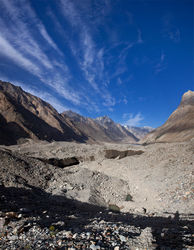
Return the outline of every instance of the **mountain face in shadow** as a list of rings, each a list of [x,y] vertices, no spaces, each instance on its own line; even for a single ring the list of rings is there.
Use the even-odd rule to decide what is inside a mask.
[[[84,117],[78,114],[71,111],[66,111],[61,114],[64,118],[68,117],[71,121],[82,133],[86,134],[88,138],[92,141],[116,142],[120,142],[124,141],[130,143],[134,143],[138,141],[138,139],[130,132],[123,126],[114,122],[113,120],[106,116],[101,117],[94,119]]]
[[[53,141],[68,141],[87,142],[91,143],[98,142],[119,142],[124,139],[128,142],[136,142],[137,138],[122,126],[111,121],[112,122],[102,124],[98,119],[94,119],[86,118],[70,111],[60,114],[48,103],[35,96],[32,95],[24,91],[19,87],[12,85],[11,83],[0,81],[0,144],[11,145],[24,142],[26,138],[31,139],[36,141],[40,140]]]
[[[178,108],[173,112],[165,123],[160,127],[150,133],[144,138],[142,142],[146,143],[159,142],[179,142],[188,141],[194,138],[194,92],[192,91],[187,91],[183,96],[180,104]]]
[[[48,103],[24,91],[19,87],[12,85],[11,83],[0,81],[0,144],[11,145],[23,142],[27,138],[37,141],[40,140],[53,141],[71,141],[95,143],[96,142],[115,142],[136,143],[140,137],[134,135],[132,131],[119,124],[116,123],[107,116],[100,117],[95,119],[84,117],[71,111],[67,111],[61,114],[60,114]],[[148,134],[142,141],[143,143],[158,142],[175,142],[188,141],[194,137],[194,92],[188,91],[183,95],[182,100],[178,108],[174,111],[165,124]]]
[[[18,143],[21,138],[30,138],[34,140],[59,141],[72,141],[85,142],[88,138],[80,132],[71,122],[68,118],[62,117],[51,105],[44,101],[39,98],[27,93],[20,88],[13,85],[11,83],[0,81],[0,144],[10,145]]]

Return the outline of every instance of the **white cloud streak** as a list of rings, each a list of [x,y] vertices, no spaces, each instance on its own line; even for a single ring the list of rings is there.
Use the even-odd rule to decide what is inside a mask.
[[[22,81],[17,81],[10,79],[7,77],[1,74],[0,75],[0,79],[7,82],[13,83],[15,85],[20,87],[25,91],[37,97],[38,97],[52,105],[59,113],[61,113],[66,110],[70,109],[70,108],[63,105],[59,100],[54,97],[49,93],[45,91],[41,91],[40,89],[37,89],[37,87],[33,87],[26,83],[20,82]]]
[[[76,105],[79,105],[81,102],[81,98],[80,93],[75,91],[70,88],[69,88],[68,84],[65,83],[69,81],[69,79],[64,76],[63,78],[59,73],[58,75],[56,72],[54,80],[52,80],[48,77],[44,76],[45,77],[41,78],[42,81],[47,83],[47,85],[51,87],[54,90],[60,95],[66,99],[70,101]]]
[[[42,51],[37,43],[29,32],[26,26],[22,22],[15,20],[15,25],[10,27],[5,24],[4,24],[2,20],[0,20],[1,30],[2,34],[18,48],[16,49],[22,52],[20,53],[24,53],[28,55],[28,57],[31,57],[31,59],[35,59],[37,63],[41,63],[42,65],[48,69],[52,69],[53,67],[48,58],[43,51]],[[14,35],[14,41],[13,38],[13,33]]]
[[[38,43],[33,37],[28,26],[26,21],[24,17],[22,18],[24,19],[21,18],[23,11],[16,6],[15,5],[13,1],[8,1],[2,0],[2,4],[4,5],[6,13],[9,15],[14,25],[5,24],[2,19],[0,19],[1,31],[4,37],[5,37],[14,44],[21,53],[24,53],[33,60],[33,59],[37,59],[36,63],[40,63],[45,67],[48,69],[52,69],[53,67],[49,59],[45,53],[43,52]],[[13,37],[13,33],[14,35],[14,40]],[[31,19],[32,21],[32,16]]]
[[[16,65],[18,64],[23,68],[31,73],[32,71],[35,75],[39,75],[40,73],[40,71],[38,67],[29,60],[26,58],[11,45],[7,40],[0,36],[0,53],[7,57],[16,63]]]
[[[115,73],[112,76],[112,78],[117,77],[119,75],[124,73],[128,70],[126,66],[126,59],[130,50],[135,46],[138,45],[143,44],[144,42],[142,38],[142,31],[139,29],[137,29],[137,39],[135,41],[129,42],[126,44],[124,43],[122,44],[126,46],[121,50],[119,57],[119,61],[118,66]]]
[[[56,44],[50,36],[47,31],[45,27],[42,22],[38,19],[34,11],[30,6],[31,5],[24,5],[25,11],[26,11],[28,16],[32,18],[38,28],[40,33],[47,43],[55,50],[61,55],[63,55],[63,54],[60,50]]]
[[[66,99],[70,101],[76,105],[80,105],[81,99],[80,94],[78,90],[76,91],[71,88],[68,83],[71,81],[71,75],[67,65],[63,63],[62,53],[60,51],[57,46],[48,34],[44,26],[37,17],[35,12],[27,2],[22,0],[16,2],[11,0],[9,1],[1,0],[2,5],[4,9],[5,14],[10,18],[9,22],[5,24],[2,17],[0,17],[0,30],[2,35],[0,38],[0,54],[7,57],[17,65],[35,76],[57,93]],[[48,43],[44,46],[50,46],[58,52],[59,56],[57,61],[48,57],[44,51],[39,40],[35,39],[31,31],[31,23],[37,27],[40,34],[44,39]],[[55,67],[61,68],[59,72]],[[20,3],[22,6],[22,8],[18,8],[21,6],[17,4]]]
[[[141,30],[139,28],[137,31],[138,33],[137,44],[142,44],[143,43],[142,34]]]
[[[15,5],[15,1],[9,0],[11,1],[1,0],[5,10],[10,17],[13,25],[7,27],[7,23],[3,23],[3,20],[1,20],[1,28],[3,28],[3,34],[9,36],[10,40],[13,35],[16,36],[14,40],[14,43],[18,44],[18,46],[22,48],[19,49],[23,49],[32,56],[37,58],[39,60],[47,67],[52,68],[51,63],[50,64],[48,57],[44,54],[39,45],[34,39],[32,34],[29,30],[28,23],[29,25],[29,19],[32,24],[37,26],[39,31],[45,39],[52,47],[58,51],[59,51],[56,47],[56,46],[46,31],[42,23],[37,19],[36,15],[32,9],[27,3],[26,1],[20,1],[21,4],[22,2],[22,8],[19,8],[19,7]]]
[[[62,13],[64,17],[69,23],[79,34],[79,47],[78,49],[72,40],[71,45],[72,52],[76,59],[83,73],[86,80],[95,91],[98,95],[99,94],[104,100],[102,105],[110,107],[115,105],[115,101],[114,99],[107,90],[104,90],[104,87],[107,86],[107,82],[106,75],[104,71],[104,48],[97,49],[95,44],[92,38],[91,33],[88,26],[84,22],[77,10],[72,1],[66,0],[60,0],[60,8]]]
[[[103,96],[103,97],[105,101],[104,100],[103,105],[107,107],[111,107],[115,105],[116,103],[115,98],[114,98],[107,92],[108,93],[104,93]]]
[[[57,16],[50,10],[50,13],[47,13],[53,21],[53,24],[58,28],[55,30],[65,38],[65,42],[70,49],[85,79],[94,91],[91,94],[95,99],[85,98],[86,93],[83,90],[89,91],[80,83],[80,88],[74,89],[77,83],[71,84],[74,78],[68,66],[64,62],[64,56],[54,39],[50,34],[52,34],[48,27],[45,27],[43,22],[39,19],[37,14],[31,5],[30,1],[22,0],[1,0],[5,10],[4,14],[10,18],[9,23],[4,23],[3,18],[0,16],[0,27],[2,35],[0,42],[0,48],[5,51],[0,51],[0,53],[12,60],[16,64],[22,68],[33,74],[50,89],[61,96],[70,101],[75,105],[82,105],[88,108],[92,107],[96,110],[100,108],[95,104],[95,100],[109,109],[117,104],[116,100],[108,90],[108,86],[111,82],[108,76],[108,71],[105,66],[105,51],[104,47],[98,48],[92,35],[93,31],[86,21],[87,18],[92,19],[90,15],[83,19],[84,7],[80,13],[74,1],[68,0],[60,0],[58,6],[65,19],[72,28],[73,37],[77,36],[78,40],[68,37],[62,25]],[[137,31],[137,39],[133,42],[122,44],[124,47],[121,52],[120,59],[122,63],[116,62],[117,66],[113,78],[125,73],[128,70],[124,61],[129,51],[134,45],[143,43],[142,33],[139,28]],[[107,0],[104,5],[110,10],[110,5]],[[98,13],[93,13],[99,17],[98,23],[101,17]],[[105,11],[101,7],[101,12]],[[53,56],[54,51],[57,56]],[[97,93],[99,98],[95,97]],[[97,5],[102,7],[100,3]],[[41,46],[44,42],[45,46]]]
[[[63,54],[48,33],[45,27],[41,21],[40,21],[36,15],[36,14],[32,8],[31,8],[30,4],[26,4],[26,1],[23,1],[22,6],[23,11],[25,12],[28,17],[29,18],[30,18],[37,27],[40,33],[47,43],[55,50],[61,55]]]
[[[124,114],[123,117],[124,118],[126,119],[128,116],[128,120],[124,123],[124,125],[133,126],[139,126],[142,120],[144,120],[144,118],[140,112],[135,115],[130,113],[131,114]]]
[[[155,74],[157,74],[163,71],[167,68],[167,64],[165,59],[166,57],[166,56],[162,50],[161,55],[159,61],[154,67],[155,70]]]

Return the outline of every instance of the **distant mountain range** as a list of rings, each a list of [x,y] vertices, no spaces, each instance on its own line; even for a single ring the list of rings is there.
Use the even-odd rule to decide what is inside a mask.
[[[134,143],[139,140],[135,136],[123,126],[116,123],[106,116],[101,118],[93,119],[84,117],[71,111],[65,111],[64,113],[60,114],[48,103],[35,96],[24,91],[19,87],[12,85],[11,83],[0,81],[0,144],[10,145],[14,144],[21,143],[27,138],[37,141],[37,140],[56,141],[67,141],[88,142],[92,143],[97,142],[120,142],[124,141],[128,143]]]
[[[139,139],[139,140],[143,138],[150,132],[154,130],[154,128],[146,126],[144,127],[137,127],[125,125],[123,126],[137,138]]]
[[[65,111],[65,112],[61,114],[64,118],[69,118],[70,120],[82,133],[87,135],[89,139],[94,141],[115,142],[123,142],[121,141],[129,142],[133,143],[138,141],[138,139],[130,132],[123,126],[120,126],[122,125],[116,123],[108,117],[106,116],[101,117],[94,119],[84,117],[78,114],[71,111]]]
[[[168,142],[189,140],[194,137],[194,92],[189,91],[184,94],[180,105],[172,114],[164,125],[154,130],[149,127],[139,127],[123,126],[115,122],[107,116],[99,117],[95,119],[88,118],[71,111],[66,111],[60,114],[48,103],[22,90],[21,88],[0,80],[0,144],[11,145],[24,142],[26,138],[28,138],[36,141],[40,140],[53,141],[75,141],[85,143],[97,143],[101,142],[120,143],[135,143],[140,140],[143,143],[158,142]]]

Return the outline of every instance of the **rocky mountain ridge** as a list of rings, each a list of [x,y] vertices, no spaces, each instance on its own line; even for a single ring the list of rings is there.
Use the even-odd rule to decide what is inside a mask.
[[[182,97],[182,99],[180,104],[177,109],[173,112],[165,123],[161,126],[154,130],[145,137],[142,141],[143,143],[164,142],[179,142],[188,141],[194,138],[194,91],[193,91],[188,90]]]
[[[23,91],[22,88],[15,86],[11,83],[0,81],[0,144],[11,145],[24,142],[27,139],[31,139],[35,141],[41,140],[50,141],[68,141],[87,142],[92,143],[97,142],[121,142],[124,138],[126,142],[133,143],[137,141],[136,137],[122,126],[115,123],[109,118],[111,121],[109,125],[101,124],[94,119],[84,117],[71,111],[67,111],[61,114],[60,114],[48,103],[35,96]]]
[[[138,139],[130,132],[122,126],[121,125],[116,123],[111,119],[107,116],[99,117],[95,119],[84,117],[74,112],[70,111],[66,111],[62,113],[62,116],[67,117],[71,120],[71,122],[75,124],[76,128],[77,126],[81,132],[87,134],[89,138],[91,138],[96,141],[117,142],[121,142],[124,140],[127,142],[134,143],[138,141]]]
[[[194,136],[194,91],[189,91],[185,93],[179,106],[171,115],[164,125],[152,131],[152,128],[143,127],[143,128],[124,126],[116,123],[107,116],[99,117],[95,119],[84,117],[71,111],[65,111],[64,113],[60,114],[48,103],[35,96],[34,96],[11,84],[11,83],[0,81],[0,144],[11,145],[21,143],[25,141],[25,139],[31,139],[35,141],[41,140],[50,141],[71,141],[93,143],[110,142],[123,143],[135,143],[141,138],[141,143],[166,142],[186,141],[192,139]],[[149,131],[150,133],[146,135]]]
[[[11,83],[0,81],[0,132],[0,143],[8,145],[12,144],[16,144],[24,138],[29,138],[35,140],[35,141],[40,140],[52,141],[53,140],[59,141],[60,140],[85,142],[88,138],[80,132],[71,122],[68,118],[63,117],[48,103],[35,96],[32,95],[24,91],[19,87],[12,85]]]

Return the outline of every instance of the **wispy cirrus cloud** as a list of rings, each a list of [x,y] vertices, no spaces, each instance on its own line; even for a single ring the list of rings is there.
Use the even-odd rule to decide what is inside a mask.
[[[129,49],[133,48],[135,45],[142,44],[144,42],[142,38],[142,33],[141,29],[138,28],[137,31],[137,39],[135,41],[128,43],[126,47],[124,48],[120,54],[120,58],[124,58],[124,60],[127,54]]]
[[[159,61],[158,61],[154,67],[154,71],[156,75],[157,74],[163,71],[167,68],[167,63],[165,57],[166,59],[166,56],[162,50],[160,57]]]
[[[111,95],[107,88],[111,82],[111,80],[125,73],[128,69],[126,65],[126,58],[130,49],[136,45],[139,45],[143,43],[142,32],[138,27],[135,41],[129,42],[119,42],[110,48],[98,47],[93,37],[93,33],[91,28],[86,21],[86,20],[90,19],[92,22],[92,16],[88,15],[88,7],[86,3],[87,9],[85,13],[80,4],[69,0],[60,0],[58,6],[64,18],[76,34],[77,40],[69,38],[68,43],[71,49],[72,53],[80,68],[83,73],[85,79],[93,89],[98,96],[103,99],[102,104],[106,107],[111,107],[115,106],[116,102],[115,98]],[[115,68],[115,72],[110,75],[109,70],[109,62],[111,62],[111,50],[115,48],[121,46],[120,51],[118,57],[120,59],[114,62]],[[111,8],[107,4],[105,12],[109,12]],[[94,10],[92,15],[96,16],[97,13]],[[50,13],[53,20],[57,19]],[[60,26],[56,20],[57,25],[61,30]],[[98,5],[102,7],[102,3]],[[112,70],[112,64],[111,66],[111,72]],[[98,19],[98,24],[100,21]]]
[[[118,77],[117,82],[118,85],[121,85],[122,83],[122,81],[120,77]]]
[[[33,87],[25,82],[24,84],[22,81],[20,81],[14,80],[10,78],[9,78],[4,75],[0,73],[0,79],[4,81],[12,83],[15,85],[20,87],[25,91],[37,97],[38,97],[52,105],[59,113],[61,113],[66,110],[70,109],[70,108],[66,106],[52,95],[48,92],[46,91],[42,91],[36,87],[35,86]]]
[[[111,76],[111,80],[112,79],[116,78],[123,74],[127,71],[127,66],[123,63],[122,65],[118,65],[118,66],[115,71]]]
[[[180,30],[179,28],[175,27],[174,28],[168,31],[168,33],[169,39],[176,43],[180,42],[181,35]]]
[[[48,33],[42,23],[38,23],[39,30],[44,39],[48,42],[48,44],[52,47],[61,55],[63,54],[59,49],[56,44],[51,38],[48,34]]]
[[[69,81],[69,77],[65,75],[63,77],[61,74],[57,73],[55,73],[54,83],[52,78],[50,79],[49,75],[47,76],[43,76],[43,78],[41,78],[42,81],[47,83],[48,87],[49,86],[56,91],[56,93],[60,95],[65,98],[65,99],[70,101],[76,105],[78,105],[81,103],[82,99],[82,94],[78,91],[74,91],[74,90],[70,88],[68,83]],[[83,104],[84,106],[84,103]]]
[[[46,42],[55,50],[61,55],[63,54],[58,47],[51,37],[48,33],[45,27],[38,17],[37,16],[35,12],[32,8],[29,3],[27,4],[24,0],[22,3],[22,11],[25,12],[27,17],[30,18],[31,22],[37,27],[40,33]],[[14,8],[14,11],[17,11],[17,8]]]
[[[39,45],[33,38],[25,24],[21,22],[22,21],[16,19],[14,20],[15,24],[14,26],[8,25],[3,22],[4,21],[0,19],[1,32],[3,36],[4,37],[14,45],[17,50],[18,51],[23,54],[27,54],[25,55],[29,57],[37,64],[38,62],[48,69],[52,69],[53,67],[49,59],[46,55],[41,49]],[[14,35],[14,40],[13,37],[13,33]]]
[[[142,32],[139,28],[137,31],[138,35],[137,42],[137,44],[142,44],[143,42],[142,36]]]
[[[114,106],[115,102],[114,99],[105,87],[106,87],[108,81],[106,77],[106,73],[104,71],[104,48],[97,48],[97,47],[93,39],[91,34],[90,27],[88,27],[78,11],[76,7],[72,1],[66,0],[64,1],[60,0],[60,9],[64,17],[74,29],[79,32],[78,35],[78,42],[79,46],[77,47],[74,43],[74,41],[71,41],[71,48],[72,52],[76,59],[80,68],[84,75],[85,79],[90,85],[97,94],[101,96],[105,100],[102,102],[104,106]]]
[[[123,119],[127,120],[126,121],[125,120],[124,125],[133,126],[139,126],[142,120],[143,122],[144,118],[143,116],[140,112],[136,114],[137,115],[131,113],[127,114],[125,114],[127,113],[123,114]]]
[[[142,33],[141,29],[138,28],[137,31],[137,37],[135,41],[133,41],[126,43],[125,42],[123,43],[122,44],[124,47],[120,52],[119,55],[119,59],[118,66],[115,73],[112,76],[113,78],[118,76],[128,71],[128,69],[126,65],[126,59],[131,49],[135,46],[143,44],[144,42],[142,38]],[[121,44],[117,44],[120,45],[122,45]]]
[[[73,28],[79,31],[79,41],[80,49],[76,49],[74,45],[73,50],[73,52],[76,57],[81,68],[85,75],[85,78],[96,91],[99,91],[99,87],[96,82],[96,73],[94,69],[94,64],[96,67],[96,71],[97,69],[99,73],[99,68],[98,66],[104,64],[98,60],[102,60],[102,55],[99,54],[99,51],[96,51],[94,42],[88,28],[80,16],[74,5],[72,1],[66,0],[65,1],[61,1],[61,5],[62,7],[61,9],[64,16]],[[100,55],[100,58],[98,55],[96,58],[96,54]]]
[[[125,105],[128,104],[128,100],[127,100],[126,96],[124,96],[123,101],[123,102]]]
[[[103,95],[104,99],[104,103],[103,101],[104,106],[109,107],[111,107],[115,105],[116,103],[115,98],[114,98],[108,93],[106,93]]]
[[[1,32],[6,39],[12,43],[19,52],[24,54],[33,61],[33,59],[36,64],[41,64],[48,69],[52,69],[53,67],[48,57],[44,52],[41,47],[38,41],[34,38],[30,28],[28,24],[29,24],[29,21],[27,20],[29,17],[22,14],[23,12],[23,8],[27,9],[29,15],[29,12],[33,12],[27,4],[28,3],[24,3],[24,5],[22,9],[19,8],[19,6],[16,6],[14,1],[8,1],[2,0],[2,2],[4,9],[5,14],[7,14],[10,18],[12,22],[5,23],[2,18],[0,20],[1,28]],[[31,22],[33,22],[33,16],[36,14],[32,15],[29,16],[31,16]],[[14,33],[14,38],[13,36]]]
[[[29,43],[29,47],[25,46],[25,48],[28,48],[28,53],[30,53],[30,47],[33,52],[37,55],[42,56],[42,58],[47,59],[46,55],[43,55],[43,54],[40,47],[38,43],[34,40],[32,32],[30,30],[29,26],[36,26],[37,29],[46,42],[54,49],[58,52],[61,53],[58,48],[57,46],[52,39],[48,34],[44,26],[40,20],[37,17],[34,11],[31,7],[29,3],[25,1],[17,1],[17,2],[12,0],[8,1],[4,0],[1,0],[1,4],[2,4],[4,8],[4,12],[8,14],[11,20],[11,25],[9,25],[9,30],[10,28],[13,32],[15,36],[15,33],[18,37],[18,39],[14,42],[20,41],[24,41]],[[7,23],[3,25],[6,27]]]
[[[3,13],[9,17],[10,21],[5,24],[3,18],[0,18],[0,28],[2,36],[0,38],[0,54],[8,58],[17,65],[24,69],[35,76],[45,85],[49,86],[55,92],[76,105],[80,104],[81,100],[81,94],[78,90],[76,91],[70,87],[68,83],[71,79],[71,74],[66,64],[63,63],[64,59],[59,49],[47,32],[43,24],[39,20],[31,6],[25,1],[9,1],[1,0],[2,6],[4,11]],[[44,49],[45,47],[52,48],[59,53],[58,59],[51,58],[45,53]],[[36,26],[39,33],[39,37],[35,36],[31,28],[32,24]],[[43,48],[40,38],[41,37],[47,42]],[[22,4],[22,9],[20,8],[20,4]],[[59,66],[61,70],[58,70]]]
[[[163,28],[162,29],[162,33],[163,37],[170,40],[175,43],[179,43],[181,39],[181,35],[180,28],[175,25],[174,22],[174,18],[172,13],[167,13],[167,14],[163,16],[162,21]]]
[[[25,57],[19,52],[6,40],[2,37],[0,37],[0,46],[1,54],[9,58],[17,64],[23,68],[36,76],[44,83],[45,83],[53,89],[55,90],[55,92],[61,95],[66,99],[74,103],[74,104],[78,104],[81,102],[79,94],[74,91],[69,89],[69,87],[64,83],[69,81],[64,75],[62,78],[61,74],[59,74],[55,73],[55,75],[54,80],[52,76],[52,75],[45,74],[41,71],[39,67],[27,58]]]
[[[132,48],[133,48],[135,44],[138,44],[135,42],[129,42],[120,53],[119,58],[121,63],[123,63],[126,58],[128,54],[128,51]]]
[[[40,73],[40,72],[39,68],[28,59],[25,57],[19,52],[5,39],[1,36],[0,37],[0,53],[7,57],[13,61],[17,64],[18,64],[23,68],[31,73],[32,71],[35,75],[39,75]]]

